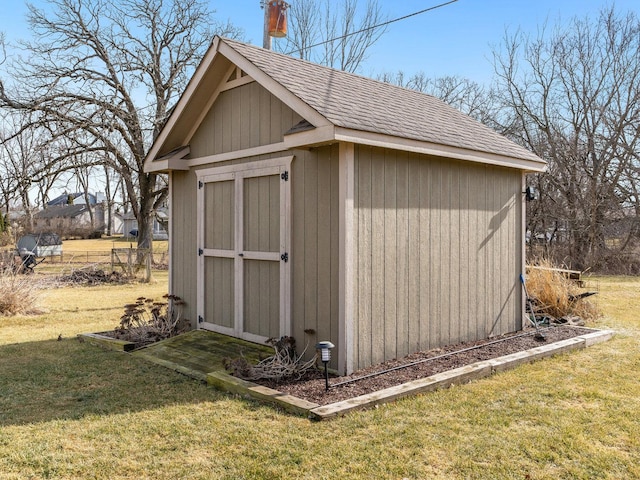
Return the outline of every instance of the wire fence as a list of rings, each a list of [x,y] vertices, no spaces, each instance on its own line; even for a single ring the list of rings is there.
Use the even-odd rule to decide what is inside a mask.
[[[94,264],[111,263],[112,259],[112,250],[107,251],[81,251],[65,252],[63,251],[61,255],[47,257],[46,262],[52,264]],[[152,261],[153,265],[164,265],[168,264],[168,251],[154,251]]]

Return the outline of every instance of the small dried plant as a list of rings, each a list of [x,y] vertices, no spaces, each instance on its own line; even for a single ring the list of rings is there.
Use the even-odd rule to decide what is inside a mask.
[[[253,380],[266,379],[279,381],[287,379],[299,380],[308,370],[315,367],[317,355],[309,360],[305,361],[303,359],[306,349],[298,356],[295,347],[295,338],[288,336],[283,336],[278,340],[274,339],[270,339],[266,342],[274,346],[275,354],[261,361],[255,365],[250,364],[244,357],[237,358],[232,360],[228,359],[224,359],[224,365],[226,369],[231,371],[234,376],[248,380]]]
[[[182,317],[182,308],[184,301],[175,295],[166,294],[165,301],[157,302],[150,298],[140,297],[134,303],[125,305],[125,311],[120,320],[120,324],[115,330],[116,337],[135,343],[139,346],[147,345],[185,332],[190,329],[190,322]]]

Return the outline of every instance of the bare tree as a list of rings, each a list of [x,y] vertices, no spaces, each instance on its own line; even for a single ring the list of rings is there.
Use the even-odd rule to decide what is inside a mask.
[[[528,228],[548,240],[566,240],[568,259],[577,268],[596,265],[606,258],[610,249],[619,250],[614,244],[605,242],[608,231],[630,214],[637,218],[639,204],[636,190],[640,133],[638,126],[640,115],[640,22],[635,14],[618,15],[613,7],[602,11],[596,20],[575,18],[567,27],[559,26],[552,30],[542,29],[536,39],[520,33],[505,36],[503,50],[494,53],[495,65],[506,114],[513,126],[512,131],[516,139],[549,162],[549,171],[538,178],[542,193],[542,204],[530,215]]]
[[[51,150],[51,139],[50,132],[41,128],[24,128],[24,125],[31,125],[30,113],[19,113],[7,113],[4,117],[4,131],[0,133],[0,172],[3,178],[2,189],[7,203],[12,200],[17,200],[25,212],[25,227],[32,228],[32,215],[34,208],[44,203],[50,190],[60,174],[67,168],[64,162],[56,162],[50,154]],[[31,197],[36,194],[35,200]]]
[[[356,72],[366,58],[369,48],[376,43],[386,30],[385,22],[386,18],[382,13],[378,0],[368,0],[365,6],[361,7],[357,0],[298,0],[289,7],[289,21],[288,36],[281,41],[275,41],[274,49],[307,60],[342,70]]]
[[[29,22],[35,36],[34,41],[22,44],[27,55],[10,67],[14,83],[0,82],[0,106],[33,112],[34,125],[46,126],[55,138],[65,138],[73,142],[73,147],[61,153],[60,158],[100,158],[120,175],[139,226],[139,247],[149,247],[152,239],[152,217],[155,210],[166,198],[166,182],[159,182],[159,174],[143,172],[145,153],[165,121],[172,103],[183,90],[190,75],[211,42],[214,32],[233,37],[242,33],[230,25],[215,24],[206,2],[199,0],[122,0],[115,2],[104,0],[48,0],[48,8],[44,11],[29,5]]]
[[[500,103],[494,90],[469,79],[457,76],[429,77],[422,71],[408,77],[402,70],[396,73],[383,73],[378,76],[378,80],[431,95],[440,99],[469,116],[503,133],[508,127],[498,123]]]

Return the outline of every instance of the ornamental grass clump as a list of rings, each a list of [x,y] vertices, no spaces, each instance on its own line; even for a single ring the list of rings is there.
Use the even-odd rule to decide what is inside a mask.
[[[27,315],[39,313],[37,305],[39,298],[39,291],[36,284],[33,279],[26,276],[13,273],[10,269],[0,270],[0,316]]]
[[[157,302],[150,298],[140,297],[134,303],[125,305],[125,311],[120,320],[120,324],[115,330],[115,337],[135,343],[140,347],[186,332],[190,329],[190,322],[182,317],[182,308],[184,301],[175,295],[164,295],[165,301]]]
[[[534,304],[534,309],[537,315],[559,319],[571,317],[578,317],[584,320],[595,320],[599,315],[597,307],[590,299],[580,296],[585,292],[580,287],[577,282],[568,278],[548,260],[540,260],[531,265],[538,268],[529,268],[526,277],[526,285],[530,296]]]

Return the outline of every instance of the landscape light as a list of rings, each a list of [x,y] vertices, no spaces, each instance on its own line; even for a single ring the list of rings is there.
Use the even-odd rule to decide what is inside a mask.
[[[331,350],[336,346],[329,341],[323,341],[316,344],[316,349],[320,351],[321,359],[324,365],[325,381],[325,391],[328,391],[329,387],[328,376],[328,363],[331,358]]]

